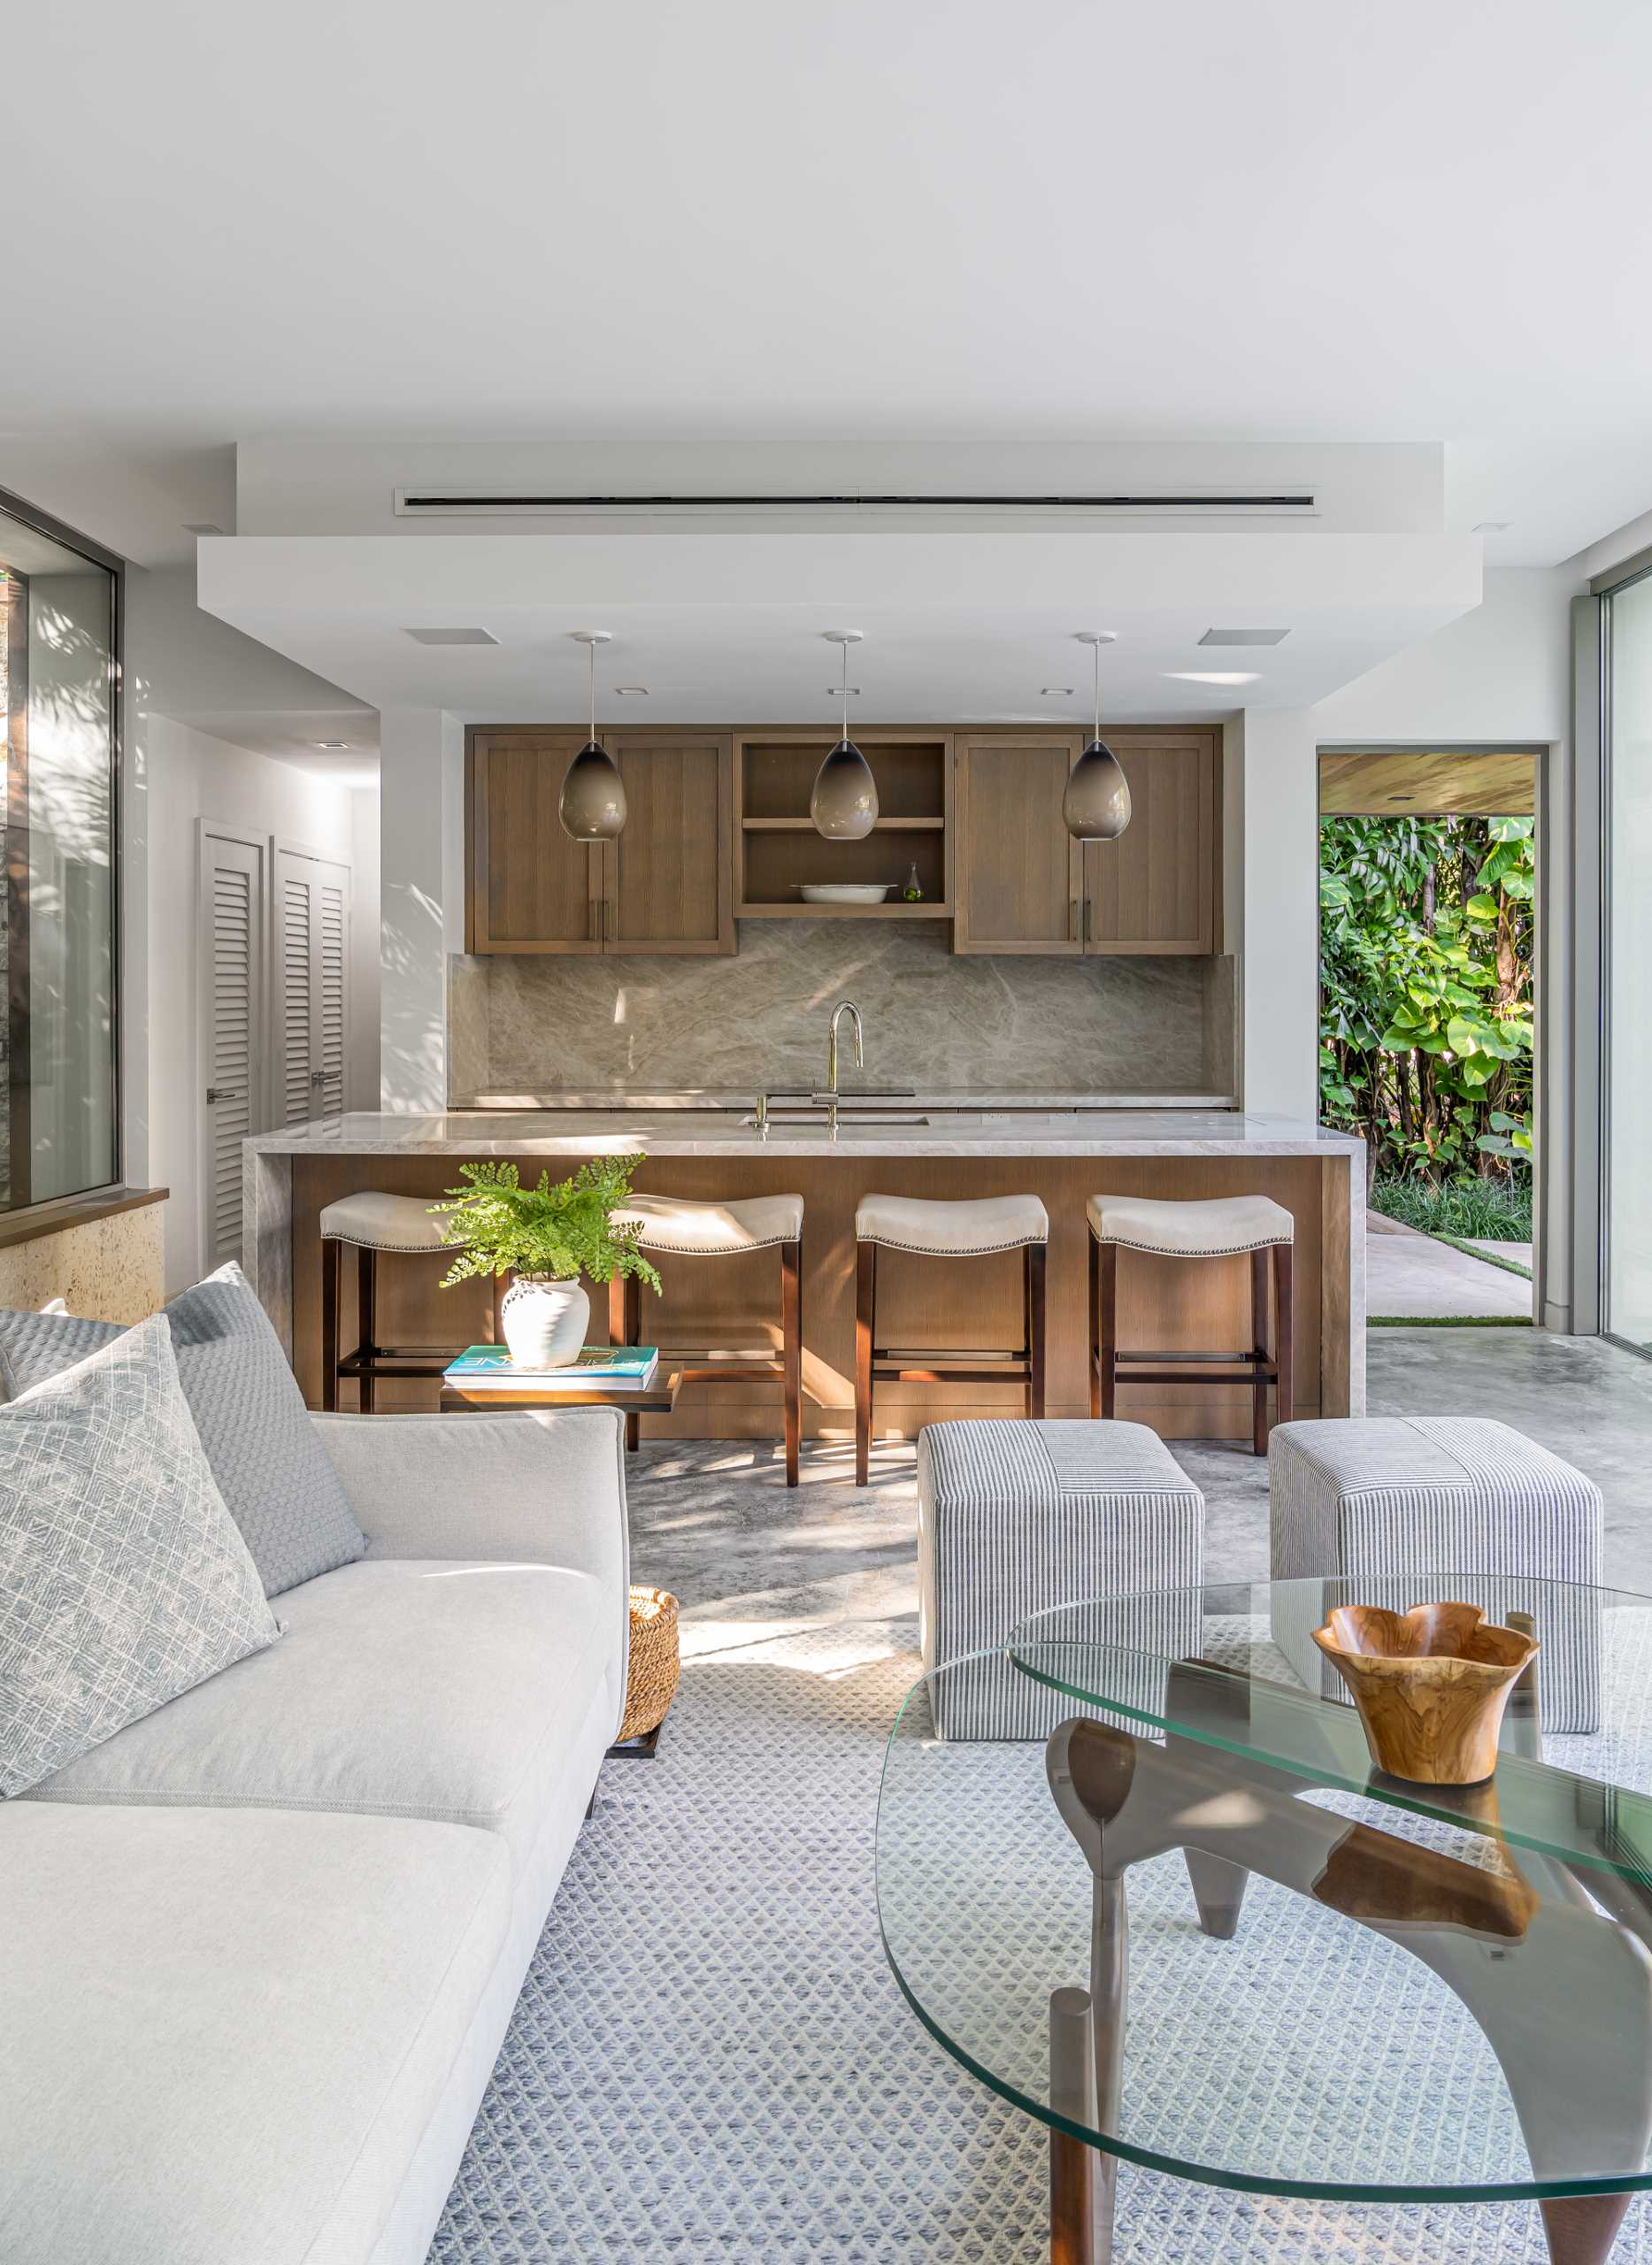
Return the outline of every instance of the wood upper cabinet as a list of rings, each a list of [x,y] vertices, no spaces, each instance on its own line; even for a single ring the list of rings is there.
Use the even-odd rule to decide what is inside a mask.
[[[1217,949],[1218,759],[1216,737],[1209,732],[1138,731],[1110,736],[1131,789],[1132,818],[1118,841],[1085,844],[1087,948],[1099,955],[1207,955]]]
[[[470,738],[467,948],[476,954],[730,953],[734,949],[730,856],[730,740],[718,734],[609,734],[605,741],[620,770],[627,797],[627,823],[619,842],[592,845],[572,841],[560,825],[559,800],[568,766],[586,738],[582,730],[476,729]]]
[[[567,769],[586,735],[577,731],[478,731],[471,734],[469,767],[470,873],[466,923],[468,948],[477,954],[599,952],[598,864],[589,846],[572,840],[560,825],[559,800]]]
[[[735,948],[731,855],[732,740],[728,735],[648,735],[642,733],[610,735],[606,742],[619,768],[628,803],[626,825],[618,841],[603,845],[601,893],[609,909],[603,923],[607,949],[631,953],[733,954]]]
[[[1061,810],[1066,781],[1085,742],[1083,733],[962,733],[956,737],[957,768],[955,951],[972,954],[1135,955],[1210,954],[1216,949],[1218,772],[1215,734],[1205,732],[1125,728],[1108,734],[1132,787],[1132,823],[1117,842],[1079,843],[1067,834]]]
[[[1082,954],[1084,948],[1082,924],[1082,847],[1066,833],[1061,812],[1067,779],[1083,743],[1078,733],[958,734],[954,738],[957,766],[954,951],[962,954]]]

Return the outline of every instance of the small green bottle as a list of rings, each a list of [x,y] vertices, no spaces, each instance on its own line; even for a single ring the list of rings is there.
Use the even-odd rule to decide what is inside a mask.
[[[903,886],[902,894],[903,901],[910,902],[921,902],[924,894],[919,879],[917,863],[915,859],[910,865],[908,875]]]

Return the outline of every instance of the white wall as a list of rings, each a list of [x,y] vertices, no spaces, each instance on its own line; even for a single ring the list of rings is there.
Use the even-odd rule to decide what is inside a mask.
[[[1237,1006],[1241,1104],[1246,1109],[1313,1121],[1318,1116],[1318,802],[1316,741],[1312,710],[1250,710],[1228,729],[1225,740],[1226,859],[1229,895],[1239,899]]]
[[[1573,568],[1487,571],[1481,605],[1317,703],[1311,712],[1319,744],[1448,744],[1503,741],[1545,745],[1570,736],[1570,598],[1583,584]]]
[[[169,1296],[201,1275],[199,1145],[201,1077],[197,1031],[198,944],[200,925],[197,819],[216,819],[307,845],[352,863],[363,820],[355,804],[374,799],[152,713],[146,720],[147,788],[149,1179],[172,1191],[165,1210],[165,1283]],[[373,872],[354,872],[349,1090],[353,1097],[376,1085],[379,1000],[362,978],[362,936],[376,954],[378,916],[376,859]]]
[[[380,1107],[387,1111],[441,1111],[448,1102],[446,973],[448,955],[464,949],[464,731],[457,719],[436,709],[388,708],[381,712],[380,802]]]

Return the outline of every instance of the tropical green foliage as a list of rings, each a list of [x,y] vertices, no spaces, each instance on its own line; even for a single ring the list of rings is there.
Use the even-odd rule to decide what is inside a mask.
[[[1437,1186],[1415,1176],[1379,1176],[1370,1195],[1373,1209],[1422,1232],[1471,1240],[1524,1242],[1533,1240],[1533,1196],[1529,1172],[1510,1182],[1482,1178],[1451,1181]]]
[[[543,1171],[536,1187],[523,1187],[514,1163],[465,1163],[458,1168],[468,1186],[447,1191],[447,1200],[429,1209],[442,1217],[443,1240],[461,1247],[442,1282],[444,1287],[473,1277],[511,1272],[568,1280],[583,1274],[598,1285],[620,1275],[637,1277],[659,1291],[659,1276],[636,1247],[639,1228],[615,1225],[609,1216],[630,1196],[632,1175],[644,1159],[640,1153],[584,1163],[571,1179],[553,1186]]]
[[[1326,1122],[1361,1133],[1370,1145],[1373,1174],[1416,1177],[1433,1183],[1524,1180],[1531,1150],[1534,841],[1530,817],[1334,817],[1321,822],[1321,1106]]]

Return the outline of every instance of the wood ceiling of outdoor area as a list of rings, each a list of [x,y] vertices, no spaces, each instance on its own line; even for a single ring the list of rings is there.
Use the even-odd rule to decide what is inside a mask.
[[[1404,813],[1528,815],[1534,810],[1535,758],[1530,752],[1404,751],[1327,753],[1320,754],[1320,809],[1323,815],[1365,814],[1395,816]]]

